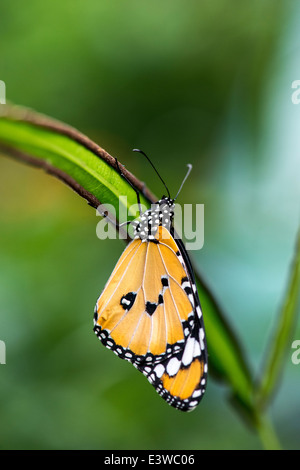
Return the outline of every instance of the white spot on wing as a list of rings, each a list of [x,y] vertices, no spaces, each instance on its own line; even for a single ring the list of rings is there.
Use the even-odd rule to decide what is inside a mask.
[[[163,365],[161,364],[159,364],[155,367],[154,372],[158,378],[162,378],[161,377],[164,373],[165,369]]]
[[[183,282],[181,287],[184,289],[190,287],[190,283],[188,281],[184,281],[186,282]]]
[[[199,342],[195,340],[194,347],[194,358],[197,357],[201,356],[200,346]]]
[[[169,376],[173,376],[178,372],[180,365],[180,361],[175,357],[171,359],[170,360],[167,365],[166,370]]]
[[[190,336],[187,340],[186,344],[182,358],[182,361],[183,365],[187,366],[192,362],[194,353],[195,339],[191,337]]]
[[[197,305],[196,307],[196,311],[199,319],[200,318],[202,317],[202,313],[200,308],[201,307]]]
[[[194,307],[194,298],[192,294],[189,294],[188,297],[190,302],[193,307]]]
[[[203,350],[205,349],[204,340],[205,335],[204,332],[203,328],[200,328],[200,334],[199,336],[201,348]]]
[[[198,401],[193,401],[191,402],[190,402],[189,406],[191,407],[195,407],[198,403]]]

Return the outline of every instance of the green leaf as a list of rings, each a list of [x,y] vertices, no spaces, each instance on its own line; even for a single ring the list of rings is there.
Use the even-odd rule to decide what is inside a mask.
[[[203,311],[208,344],[209,362],[213,366],[213,370],[217,378],[220,378],[230,385],[232,398],[242,405],[248,416],[253,420],[253,384],[250,372],[241,347],[234,333],[226,320],[221,308],[205,283],[198,273],[196,273],[196,281]]]
[[[297,314],[299,314],[300,306],[300,229],[297,238],[295,252],[291,268],[290,277],[282,309],[280,313],[279,318],[276,323],[276,329],[274,333],[272,341],[268,350],[268,354],[265,360],[265,366],[261,376],[261,381],[257,389],[257,401],[261,407],[265,406],[268,401],[274,392],[283,368],[284,359],[290,347],[291,336]]]
[[[127,182],[119,174],[114,167],[115,160],[102,149],[79,132],[63,124],[41,115],[18,108],[5,107],[5,111],[0,118],[0,146],[3,152],[29,163],[39,166],[58,177],[71,186],[92,205],[96,207],[99,201],[111,204],[116,208],[117,218],[119,214],[119,196],[127,195],[127,208],[136,203],[136,194]],[[196,276],[204,317],[208,340],[209,362],[210,369],[229,385],[233,397],[246,409],[248,414],[253,414],[252,402],[253,390],[251,376],[241,348],[234,334],[226,321],[220,307],[212,294],[200,277]],[[129,175],[133,184],[140,190],[144,189],[145,197],[141,196],[141,202],[149,207],[149,202],[155,199],[134,176]]]
[[[117,218],[119,217],[119,205],[125,205],[122,209],[127,210],[129,215],[135,216],[135,213],[130,212],[130,207],[136,203],[136,194],[126,181],[111,165],[115,160],[99,147],[95,145],[100,151],[98,155],[82,143],[91,142],[75,130],[66,126],[57,124],[36,114],[25,114],[26,119],[19,118],[22,108],[12,108],[2,105],[1,109],[5,108],[7,112],[0,118],[0,142],[4,153],[13,154],[16,158],[43,168],[63,180],[71,186],[75,182],[79,187],[95,197],[94,208],[99,203],[111,204],[115,207]],[[149,199],[141,196],[141,203],[149,207]],[[125,199],[118,200],[121,195],[127,195],[127,205]],[[108,158],[103,161],[103,156]],[[91,198],[87,198],[91,204]]]

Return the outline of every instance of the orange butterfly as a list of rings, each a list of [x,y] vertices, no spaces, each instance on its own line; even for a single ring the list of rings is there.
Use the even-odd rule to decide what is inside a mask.
[[[204,394],[207,380],[207,352],[205,334],[201,308],[190,260],[181,240],[176,237],[172,223],[174,216],[175,201],[191,169],[189,164],[189,170],[175,198],[171,199],[170,194],[162,178],[158,175],[167,189],[168,197],[164,196],[148,210],[141,215],[138,222],[134,221],[134,239],[125,249],[96,304],[94,320],[94,331],[104,345],[115,352],[118,356],[129,361],[144,374],[160,395],[172,406],[184,411],[190,411],[196,407]],[[140,207],[139,195],[136,188],[138,203]],[[157,172],[152,163],[144,153],[140,151],[146,157]],[[117,163],[120,174],[124,176]]]

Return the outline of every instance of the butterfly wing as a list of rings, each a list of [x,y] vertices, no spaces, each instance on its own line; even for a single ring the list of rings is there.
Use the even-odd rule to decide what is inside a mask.
[[[139,368],[147,377],[162,397],[171,405],[184,411],[190,411],[198,405],[205,391],[207,379],[207,352],[204,325],[200,303],[189,258],[180,238],[175,240],[169,231],[164,227],[159,227],[158,236],[158,250],[163,261],[170,280],[169,287],[171,295],[181,316],[182,326],[184,334],[184,341],[183,348],[175,348],[171,355],[167,354],[164,360],[150,369],[149,366]],[[190,304],[190,312],[187,319],[183,314],[184,310],[177,300],[179,284]],[[166,310],[173,307],[166,302]]]
[[[137,239],[130,243],[123,253],[95,307],[94,331],[105,346],[111,349],[122,358],[128,360],[145,375],[164,399],[173,406],[186,411],[194,408],[199,402],[204,392],[207,372],[205,339],[199,300],[193,279],[185,260],[186,252],[182,253],[169,231],[160,225],[154,241],[144,241]]]

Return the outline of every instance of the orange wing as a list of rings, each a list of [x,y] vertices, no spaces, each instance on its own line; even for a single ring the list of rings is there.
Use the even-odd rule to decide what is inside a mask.
[[[160,225],[153,241],[143,241],[139,239],[132,241],[123,253],[97,302],[95,310],[94,330],[104,345],[112,350],[122,358],[130,361],[145,375],[164,399],[177,408],[185,410],[193,409],[198,403],[204,391],[206,380],[206,349],[204,343],[204,332],[198,295],[176,243],[168,230]]]

